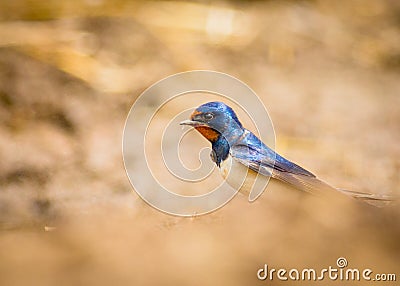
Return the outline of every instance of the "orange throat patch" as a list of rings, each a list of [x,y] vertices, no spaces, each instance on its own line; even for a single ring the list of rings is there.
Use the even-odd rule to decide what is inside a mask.
[[[196,130],[202,134],[205,138],[211,142],[215,142],[218,138],[220,135],[218,132],[211,128],[203,126],[198,126],[200,127],[195,127]]]

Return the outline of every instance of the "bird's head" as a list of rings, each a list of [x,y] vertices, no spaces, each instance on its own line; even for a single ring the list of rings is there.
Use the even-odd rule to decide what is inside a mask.
[[[235,113],[232,108],[221,102],[208,102],[198,107],[192,114],[189,120],[182,121],[180,124],[183,125],[188,125],[194,127],[198,131],[208,140],[213,143],[222,135],[228,139],[231,135],[241,133],[243,132],[243,128]]]

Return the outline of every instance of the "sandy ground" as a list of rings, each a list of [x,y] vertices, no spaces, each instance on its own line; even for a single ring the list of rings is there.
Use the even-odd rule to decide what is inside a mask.
[[[183,218],[164,214],[150,207],[132,190],[124,170],[121,147],[125,119],[136,98],[150,85],[171,74],[192,69],[216,70],[230,74],[247,83],[259,96],[267,108],[275,127],[277,151],[336,186],[361,191],[398,195],[400,183],[400,134],[399,130],[400,114],[400,33],[399,28],[400,6],[396,1],[287,1],[221,2],[214,6],[197,2],[115,2],[91,1],[61,4],[57,1],[41,2],[3,1],[0,5],[0,140],[0,285],[294,285],[309,285],[310,281],[258,281],[255,272],[266,264],[273,268],[298,269],[335,267],[338,257],[346,257],[349,268],[372,269],[374,273],[396,273],[398,282],[379,282],[383,285],[397,285],[400,278],[400,212],[397,204],[383,208],[375,208],[349,200],[328,200],[293,191],[267,191],[253,204],[240,194],[223,208],[208,215]],[[349,281],[353,285],[376,285],[370,281]],[[205,186],[197,184],[188,186],[195,194]],[[323,285],[338,285],[344,282],[325,279]],[[162,113],[159,122],[168,122],[168,113]],[[160,104],[155,98],[148,101],[150,107]]]

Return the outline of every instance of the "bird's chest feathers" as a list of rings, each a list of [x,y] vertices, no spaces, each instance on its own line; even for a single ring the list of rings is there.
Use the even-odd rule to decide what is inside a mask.
[[[230,186],[236,189],[241,191],[243,193],[249,193],[257,177],[257,173],[252,170],[248,169],[247,167],[236,160],[229,154],[229,156],[225,160],[221,161],[220,168],[220,172],[222,176]]]
[[[218,132],[211,128],[203,126],[199,126],[201,127],[195,127],[196,130],[200,133],[208,140],[212,142],[214,142],[218,139],[220,135]]]

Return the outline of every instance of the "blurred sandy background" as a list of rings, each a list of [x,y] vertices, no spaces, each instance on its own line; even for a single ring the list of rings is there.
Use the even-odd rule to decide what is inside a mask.
[[[252,285],[309,285],[309,282],[257,281],[255,272],[266,263],[273,268],[323,268],[336,265],[336,258],[346,256],[351,268],[371,268],[376,273],[395,273],[400,281],[400,226],[398,206],[377,209],[350,202],[329,202],[293,192],[266,193],[252,205],[240,194],[223,208],[209,215],[187,219],[165,215],[146,205],[131,189],[122,164],[121,141],[125,118],[136,97],[151,84],[173,73],[194,69],[209,69],[228,73],[247,83],[262,98],[274,122],[279,152],[337,186],[349,189],[398,194],[400,183],[400,96],[400,3],[396,1],[257,1],[207,2],[95,0],[77,1],[0,1],[0,285]],[[344,282],[324,280],[324,285],[340,285]],[[360,281],[351,285],[375,285],[371,282]],[[379,285],[399,285],[397,280]]]

